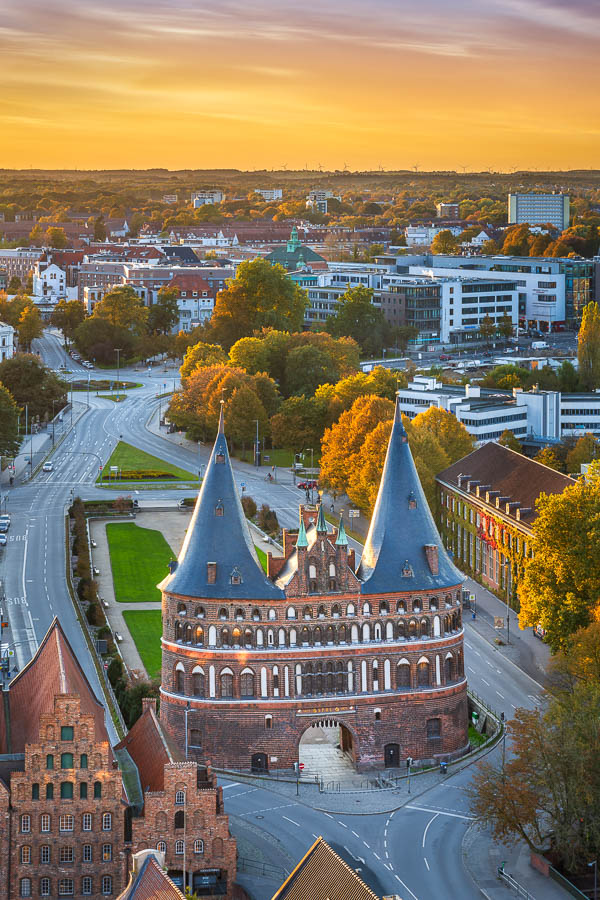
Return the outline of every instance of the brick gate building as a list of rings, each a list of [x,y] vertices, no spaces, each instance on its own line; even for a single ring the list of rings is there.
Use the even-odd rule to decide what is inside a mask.
[[[221,418],[219,430],[180,558],[161,585],[163,600],[161,722],[193,759],[207,758],[217,765],[256,770],[293,768],[303,733],[314,724],[339,725],[341,749],[350,753],[357,770],[397,765],[408,756],[421,760],[458,756],[467,746],[467,687],[464,675],[461,588],[463,577],[449,559],[438,534],[417,475],[401,418],[397,409],[375,509],[360,563],[357,567],[342,524],[329,531],[322,507],[301,506],[298,533],[283,532],[284,558],[268,557],[267,574],[260,567],[237,492]]]

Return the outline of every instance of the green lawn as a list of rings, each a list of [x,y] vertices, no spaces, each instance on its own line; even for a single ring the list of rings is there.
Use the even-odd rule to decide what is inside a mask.
[[[150,678],[159,677],[161,666],[161,646],[160,641],[162,630],[161,611],[133,611],[127,610],[123,614],[128,628],[137,648],[145,668]]]
[[[255,545],[255,549],[259,560],[263,569],[266,574],[267,568],[267,556],[265,552],[259,546]]]
[[[142,602],[161,601],[161,596],[155,585],[167,575],[169,561],[175,554],[159,531],[143,528],[133,523],[108,523],[106,528],[113,579],[115,598],[118,602]]]
[[[143,471],[163,473],[168,480],[193,481],[198,481],[198,475],[175,466],[120,440],[107,463],[102,474],[104,483],[116,480],[110,478],[110,466],[115,466],[125,471]],[[99,476],[96,482],[101,482]],[[155,478],[151,480],[161,480]]]

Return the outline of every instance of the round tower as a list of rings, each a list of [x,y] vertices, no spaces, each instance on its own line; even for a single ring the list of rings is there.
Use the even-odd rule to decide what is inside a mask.
[[[341,520],[337,528],[329,529],[321,507],[301,506],[298,533],[283,532],[284,554],[280,559],[269,555],[266,575],[261,568],[237,492],[221,418],[217,436],[182,552],[162,585],[163,611],[161,720],[190,758],[209,759],[214,765],[245,770],[290,769],[298,759],[300,741],[307,729],[318,723],[339,727],[340,745],[359,770],[398,766],[410,756],[417,760],[448,759],[461,754],[468,746],[467,687],[464,674],[461,573],[454,567],[443,546],[424,496],[397,408],[378,496],[361,560],[357,566]]]

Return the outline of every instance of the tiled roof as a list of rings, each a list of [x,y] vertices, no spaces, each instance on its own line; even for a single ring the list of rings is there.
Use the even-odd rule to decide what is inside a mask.
[[[461,584],[464,578],[451,561],[442,543],[419,479],[397,403],[396,410],[377,498],[357,575],[363,582],[360,592],[367,594],[443,589]],[[436,548],[437,566],[432,570],[426,551],[428,547]]]
[[[184,896],[172,881],[162,870],[155,856],[149,855],[144,862],[138,874],[132,877],[132,881],[117,900],[183,900]]]
[[[60,694],[79,695],[81,712],[94,716],[96,740],[110,742],[105,723],[105,709],[95,695],[63,631],[59,621],[55,618],[32,659],[12,680],[8,694],[10,714],[10,750],[0,747],[0,751],[14,753],[23,752],[26,743],[37,742],[39,738],[39,715],[54,711],[54,698]]]
[[[361,880],[357,873],[340,858],[320,836],[281,887],[273,896],[272,900],[379,900],[378,896]]]
[[[199,292],[205,291],[212,295],[213,289],[209,284],[205,277],[195,272],[179,273],[169,282],[169,286],[173,286],[187,291],[194,290]]]
[[[469,476],[483,485],[491,485],[487,490],[499,491],[501,497],[509,497],[511,502],[519,502],[521,507],[531,512],[521,514],[521,520],[530,526],[536,517],[535,502],[541,493],[552,494],[562,493],[567,487],[576,483],[570,477],[495,442],[488,442],[437,475],[437,481],[453,487],[458,487],[458,475],[463,476],[462,488],[466,490],[465,476]]]
[[[123,748],[127,750],[138,769],[142,791],[162,791],[164,787],[164,767],[167,763],[183,761],[183,757],[179,750],[174,747],[166,737],[162,729],[154,711],[151,707],[147,707],[132,727],[126,736],[116,747],[117,751]]]

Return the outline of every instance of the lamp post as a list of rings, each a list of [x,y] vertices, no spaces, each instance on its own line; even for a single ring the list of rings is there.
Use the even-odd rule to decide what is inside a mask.
[[[117,355],[117,402],[119,399],[119,392],[120,370],[120,353],[123,348],[114,348]]]
[[[52,428],[52,446],[54,449],[55,443],[55,407],[56,399],[53,399],[52,402],[53,409]]]
[[[594,870],[594,900],[598,900],[597,887],[597,859],[596,859],[589,863],[588,864],[588,868],[593,866]]]
[[[311,485],[310,493],[311,499],[311,505],[313,504],[314,496],[314,489],[313,484],[314,478],[314,474],[313,470],[314,466],[314,448],[308,448],[304,450],[304,454],[305,453],[311,452],[311,479],[310,477]]]
[[[259,431],[259,420],[257,419],[253,421],[255,421],[256,425],[255,453],[255,467],[259,467],[260,463],[260,454]]]

